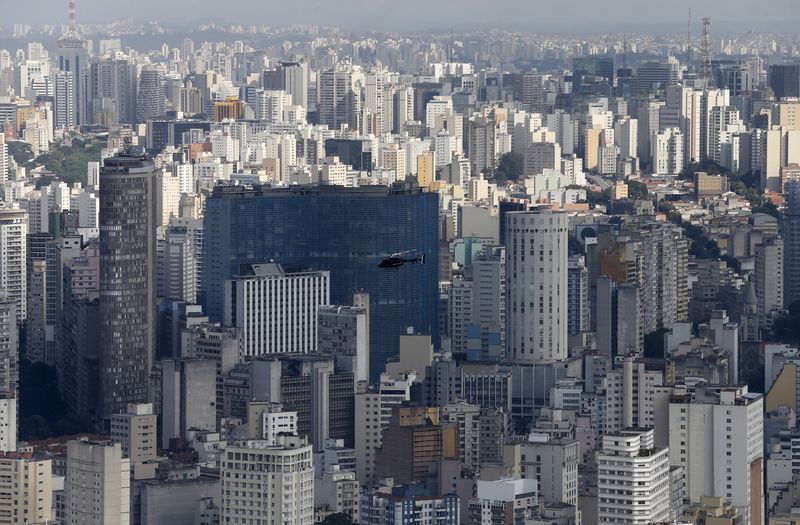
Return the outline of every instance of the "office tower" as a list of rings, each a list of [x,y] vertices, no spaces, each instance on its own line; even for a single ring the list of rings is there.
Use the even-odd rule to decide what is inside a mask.
[[[619,154],[621,158],[637,157],[638,139],[638,121],[636,118],[624,117],[615,122],[614,127],[614,137],[615,143],[620,149]]]
[[[669,86],[678,84],[681,78],[681,66],[677,59],[670,56],[666,62],[651,61],[640,64],[636,67],[636,81],[634,85],[636,92],[643,93],[656,90],[664,90]]]
[[[414,88],[410,86],[405,86],[397,89],[393,95],[393,119],[392,117],[393,126],[392,133],[400,133],[404,130],[404,126],[409,122],[414,121]]]
[[[614,58],[597,56],[591,56],[589,57],[576,57],[572,59],[572,68],[573,90],[577,92],[579,86],[588,80],[588,77],[598,77],[612,86],[614,78]]]
[[[185,438],[188,430],[194,429],[217,432],[217,362],[209,359],[172,358],[161,360],[161,447],[167,449],[172,438]]]
[[[19,357],[18,322],[16,301],[0,289],[0,395],[15,398],[18,391],[18,361]]]
[[[306,111],[308,108],[308,87],[309,77],[308,64],[302,59],[298,61],[289,61],[279,62],[278,69],[283,75],[283,89],[292,97],[291,102],[292,105],[302,106]]]
[[[748,392],[747,386],[733,387],[718,387],[698,385],[693,392],[683,387],[676,387],[669,399],[668,411],[670,464],[684,467],[688,501],[699,502],[702,496],[719,496],[732,503],[743,514],[743,525],[756,525],[764,523],[764,472],[763,411],[764,399],[761,394]]]
[[[75,98],[74,89],[75,85],[72,71],[56,71],[54,78],[54,93],[55,97],[54,110],[54,124],[57,129],[70,128],[76,126]]]
[[[317,332],[318,336],[317,351],[323,354],[328,354],[334,356],[338,365],[354,373],[356,382],[369,381],[369,323],[370,323],[368,294],[357,292],[354,296],[353,306],[331,305],[319,305],[317,321]]]
[[[17,448],[17,426],[18,362],[19,358],[18,329],[16,310],[16,302],[0,290],[0,451],[7,451],[14,452]]]
[[[240,330],[243,356],[250,358],[261,355],[280,353],[314,353],[317,349],[317,314],[319,306],[330,304],[330,271],[286,273],[280,264],[267,262],[243,265],[238,273],[225,281],[223,323],[228,326],[236,326]]]
[[[165,112],[165,95],[163,83],[163,77],[159,71],[148,69],[143,69],[140,74],[137,94],[136,117],[136,122],[142,123],[146,121],[163,117]]]
[[[330,272],[330,301],[335,304],[347,304],[355,291],[365,291],[370,297],[370,378],[378,378],[388,358],[398,354],[399,336],[411,327],[418,332],[431,333],[436,343],[438,336],[438,234],[438,195],[415,188],[383,187],[342,188],[337,186],[295,187],[284,189],[216,187],[207,203],[204,228],[203,267],[206,312],[212,320],[222,320],[224,313],[224,283],[239,272],[241,264],[272,259],[288,270],[309,268]],[[379,268],[378,264],[391,254],[409,252],[426,258],[425,264],[406,264],[394,270]]]
[[[156,426],[157,416],[153,413],[153,404],[148,403],[144,404],[130,404],[125,413],[113,414],[111,422],[111,439],[121,444],[122,455],[129,459],[132,472],[134,479],[143,479],[140,471],[146,462],[155,462],[157,455],[157,431]]]
[[[196,303],[199,288],[198,279],[199,253],[197,253],[197,243],[190,229],[184,224],[176,222],[170,222],[162,239],[157,240],[157,297],[167,299],[179,299],[191,304]]]
[[[5,290],[6,298],[15,301],[17,321],[22,322],[25,318],[27,312],[26,259],[27,246],[26,241],[28,230],[28,212],[24,210],[7,206],[0,208],[0,289]]]
[[[278,522],[293,525],[312,525],[314,521],[314,471],[311,446],[301,437],[288,435],[280,437],[275,444],[260,439],[228,445],[221,461],[222,507],[221,522],[237,525],[253,524],[266,525]],[[251,484],[245,491],[238,480],[255,473],[260,476],[260,482]]]
[[[785,288],[784,297],[784,305],[790,305],[800,299],[800,180],[792,179],[785,182],[785,204],[782,223],[784,240],[784,284]]]
[[[653,430],[637,430],[631,429],[603,436],[602,448],[597,458],[598,468],[598,523],[612,525],[635,524],[644,525],[666,522],[670,519],[670,449],[655,447]],[[620,485],[626,486],[626,490],[620,490]]]
[[[589,291],[588,272],[585,264],[585,260],[584,256],[570,256],[568,260],[568,282],[567,286],[568,302],[567,306],[568,316],[568,334],[573,335],[590,330]]]
[[[155,245],[153,187],[155,172],[153,161],[144,157],[121,155],[105,159],[101,173],[100,198],[100,311],[102,322],[100,327],[102,350],[100,364],[100,396],[102,400],[102,416],[107,419],[113,414],[125,410],[128,403],[147,402],[149,377],[155,350]]]
[[[784,308],[784,265],[785,261],[784,250],[784,241],[779,237],[764,238],[761,243],[755,246],[755,267],[754,271],[755,287],[758,303],[758,315],[764,324],[770,314]]]
[[[650,168],[653,174],[658,175],[673,175],[680,174],[684,167],[685,162],[684,157],[684,137],[681,131],[677,128],[668,128],[658,132],[653,132],[651,140],[650,163]]]
[[[67,442],[67,458],[65,482],[65,513],[67,522],[78,525],[95,525],[99,523],[106,525],[124,525],[130,523],[130,460],[123,457],[120,443],[79,440]]]
[[[794,64],[788,64],[784,65],[771,65],[769,68],[769,85],[772,89],[777,99],[792,97],[800,97],[800,65]]]
[[[105,58],[92,61],[89,74],[89,110],[86,117],[93,123],[109,125],[122,123],[131,124],[136,123],[137,113],[137,90],[136,67],[134,63],[124,58]]]
[[[292,100],[290,95],[284,91],[267,90],[258,92],[256,98],[255,113],[255,117],[260,120],[273,124],[278,124],[283,122],[285,110],[292,105]]]
[[[71,90],[73,98],[72,106],[75,112],[74,122],[77,126],[87,124],[87,91],[89,62],[88,43],[80,33],[75,21],[75,4],[73,0],[70,4],[69,18],[70,17],[68,29],[57,42],[56,63],[59,70],[67,73],[71,73],[73,86]]]
[[[645,164],[650,165],[651,153],[651,141],[654,133],[659,132],[661,128],[660,121],[660,114],[662,109],[665,105],[663,101],[655,101],[649,100],[640,103],[637,109],[638,130],[637,151],[637,157]],[[681,149],[681,157],[683,153],[683,149]]]
[[[25,525],[29,523],[46,523],[51,519],[53,504],[53,489],[51,485],[52,471],[52,460],[43,456],[30,453],[19,453],[12,451],[0,454],[0,522],[10,525]]]
[[[28,271],[29,275],[26,328],[26,359],[32,362],[45,362],[46,344],[46,262],[42,260],[35,260]]]
[[[548,208],[542,208],[527,212],[513,212],[506,215],[506,242],[507,258],[506,283],[507,349],[507,358],[516,363],[556,362],[567,359],[567,285],[568,263],[567,240],[568,218],[566,214],[553,211]]]
[[[317,77],[317,86],[318,90],[317,103],[317,113],[319,123],[337,131],[343,124],[352,129],[356,128],[356,117],[360,111],[360,93],[356,93],[357,87],[353,66],[345,65],[340,65],[318,72]]]
[[[522,96],[521,100],[524,108],[531,113],[543,113],[544,107],[544,94],[543,77],[529,72],[524,74],[521,79],[522,89]]]

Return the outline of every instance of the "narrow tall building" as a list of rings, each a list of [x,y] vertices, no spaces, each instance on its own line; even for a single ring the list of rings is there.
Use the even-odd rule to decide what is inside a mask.
[[[28,229],[28,211],[12,207],[0,207],[0,289],[5,290],[6,297],[14,301],[16,306],[16,318],[18,323],[25,319],[27,310],[26,261],[27,246],[26,241]]]
[[[510,361],[520,363],[553,362],[565,360],[567,356],[567,313],[568,255],[567,240],[568,214],[553,211],[548,208],[540,208],[532,211],[509,213],[506,218],[506,241],[507,263],[506,278],[507,356]]]
[[[65,484],[65,522],[75,525],[127,525],[130,521],[130,460],[124,457],[119,443],[78,440],[68,442]]]
[[[11,525],[25,525],[29,523],[45,523],[51,519],[53,491],[51,486],[52,470],[50,459],[42,456],[14,451],[0,454],[0,523]]]
[[[693,392],[682,386],[677,386],[669,398],[668,413],[670,456],[670,464],[684,467],[686,475],[686,493],[690,502],[699,502],[702,496],[717,496],[731,502],[743,516],[742,525],[764,525],[764,458],[763,425],[764,397],[760,394],[749,392],[747,386],[735,387],[696,387]]]
[[[102,399],[102,415],[104,419],[125,410],[128,403],[140,403],[148,401],[148,386],[155,345],[155,298],[154,287],[155,253],[153,181],[155,169],[153,161],[145,157],[125,154],[105,159],[101,174],[100,205],[100,306],[101,318],[100,395]]]
[[[785,206],[783,216],[784,254],[784,305],[788,306],[800,299],[800,180],[790,178],[785,185]]]

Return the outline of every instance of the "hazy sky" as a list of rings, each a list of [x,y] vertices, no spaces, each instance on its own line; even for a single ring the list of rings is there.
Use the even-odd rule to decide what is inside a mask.
[[[773,25],[780,30],[791,30],[791,25],[800,23],[800,4],[797,0],[359,0],[77,0],[78,21],[99,22],[132,18],[139,20],[153,20],[171,24],[191,24],[198,21],[277,24],[314,23],[361,29],[372,27],[383,30],[405,30],[470,26],[489,27],[511,27],[541,31],[560,31],[572,27],[583,32],[593,27],[598,30],[617,29],[633,32],[638,26],[644,30],[660,27],[674,29],[685,26],[690,4],[696,28],[702,16],[711,16],[719,30],[768,29]],[[66,20],[67,0],[0,0],[0,26],[15,23],[53,23]]]

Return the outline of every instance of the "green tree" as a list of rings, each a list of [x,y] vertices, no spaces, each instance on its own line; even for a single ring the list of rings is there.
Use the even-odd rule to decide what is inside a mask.
[[[509,152],[502,155],[499,160],[495,173],[495,178],[506,180],[512,180],[516,181],[522,177],[524,169],[524,158],[519,153]]]
[[[21,419],[19,433],[21,439],[26,440],[38,440],[47,438],[49,436],[50,432],[49,426],[44,418],[39,415],[35,415]]]
[[[322,525],[355,525],[350,515],[345,513],[335,513],[327,516],[321,521]]]
[[[628,192],[629,198],[637,200],[646,200],[650,199],[649,191],[646,184],[636,181],[632,180],[628,180],[626,183],[628,188]]]
[[[669,330],[662,328],[649,333],[644,336],[644,356],[649,358],[664,359],[665,345],[664,336]]]

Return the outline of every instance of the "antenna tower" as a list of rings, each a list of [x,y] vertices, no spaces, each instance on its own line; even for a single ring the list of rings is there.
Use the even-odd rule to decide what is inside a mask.
[[[75,0],[70,0],[68,5],[69,7],[68,15],[69,17],[69,28],[72,33],[76,32],[76,4]]]
[[[705,87],[708,88],[713,87],[713,78],[711,58],[711,49],[710,38],[711,20],[708,16],[702,19],[703,23],[703,35],[702,48],[703,64],[702,77]]]

